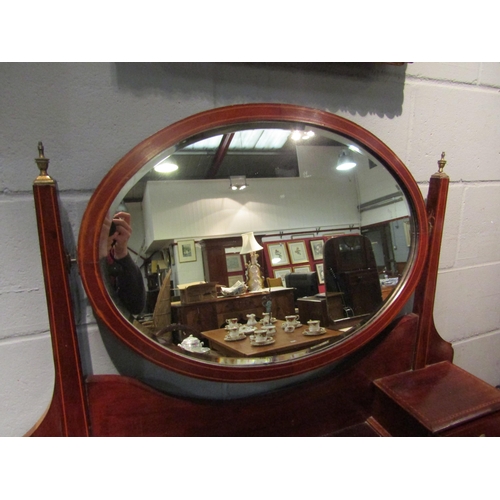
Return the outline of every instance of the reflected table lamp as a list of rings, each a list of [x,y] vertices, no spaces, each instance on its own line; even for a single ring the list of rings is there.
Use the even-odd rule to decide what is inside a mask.
[[[242,247],[240,253],[241,255],[250,254],[250,260],[246,265],[246,269],[247,285],[250,292],[255,291],[261,291],[263,288],[263,279],[261,273],[261,269],[258,263],[258,256],[257,251],[264,249],[256,240],[253,232],[250,232],[242,234]]]

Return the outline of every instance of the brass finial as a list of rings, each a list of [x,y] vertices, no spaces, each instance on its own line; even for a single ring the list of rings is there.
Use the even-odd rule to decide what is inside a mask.
[[[439,173],[443,173],[444,168],[446,164],[445,156],[445,152],[442,152],[441,157],[441,158],[438,162],[439,169]]]
[[[49,176],[47,172],[49,164],[49,159],[45,158],[44,153],[44,147],[41,141],[38,143],[38,147],[39,157],[35,159],[35,161],[40,171],[39,176],[35,179],[34,184],[41,184],[54,183],[54,180]]]

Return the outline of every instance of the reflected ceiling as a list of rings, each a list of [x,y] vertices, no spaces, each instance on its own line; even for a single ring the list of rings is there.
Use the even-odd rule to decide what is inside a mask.
[[[245,130],[208,137],[201,135],[179,145],[179,150],[168,158],[178,166],[178,170],[167,175],[151,170],[129,191],[124,199],[125,202],[134,202],[143,200],[145,186],[148,181],[169,180],[181,180],[221,179],[236,175],[255,178],[299,177],[299,169],[296,149],[298,145],[346,147],[345,145],[325,135],[309,133],[303,128],[295,132],[291,130],[271,129]]]

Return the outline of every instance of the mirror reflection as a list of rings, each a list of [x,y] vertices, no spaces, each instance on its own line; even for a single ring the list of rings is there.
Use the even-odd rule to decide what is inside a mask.
[[[288,359],[326,348],[352,334],[374,314],[393,293],[405,271],[411,244],[411,215],[405,195],[395,178],[378,160],[360,146],[332,132],[305,125],[266,122],[223,129],[193,137],[158,155],[127,183],[113,202],[103,229],[101,252],[105,282],[118,307],[142,333],[182,355],[194,356],[207,361],[234,364],[257,364]],[[130,262],[135,262],[140,272],[144,293],[136,280],[124,277],[136,271]],[[139,297],[145,296],[142,310],[130,306],[130,297]],[[123,257],[124,241],[128,252]]]

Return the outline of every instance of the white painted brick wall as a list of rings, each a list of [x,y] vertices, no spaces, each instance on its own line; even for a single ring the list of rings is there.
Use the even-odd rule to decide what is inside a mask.
[[[201,64],[192,65],[150,64],[0,64],[0,233],[3,237],[0,247],[0,368],[0,436],[21,436],[35,424],[51,400],[54,373],[31,187],[36,171],[37,142],[43,140],[50,163],[49,172],[57,179],[61,192],[63,216],[68,227],[70,247],[76,245],[79,224],[92,191],[116,161],[143,139],[171,123],[205,109],[243,102],[287,102],[324,109],[355,121],[385,141],[406,164],[426,194],[429,176],[436,171],[441,152],[446,150],[447,170],[452,182],[449,195],[435,313],[436,325],[443,338],[454,343],[456,363],[495,385],[500,383],[500,263],[499,255],[500,153],[499,148],[500,114],[500,63],[414,63],[403,68],[387,67],[368,77],[340,70],[327,73],[270,68]],[[116,373],[79,283],[74,280],[77,315],[85,368],[95,373]],[[213,386],[212,393],[232,395],[254,392],[256,387]],[[166,383],[174,387],[182,386],[182,377],[172,376]]]

